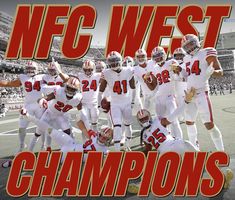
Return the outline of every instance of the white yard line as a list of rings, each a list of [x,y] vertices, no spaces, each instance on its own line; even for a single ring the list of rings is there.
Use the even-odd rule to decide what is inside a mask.
[[[18,129],[15,129],[11,130],[3,132],[0,133],[0,136],[13,135],[18,135]],[[37,126],[33,126],[31,127],[26,128],[28,129],[37,128],[35,127]],[[10,132],[17,132],[15,133],[7,134]],[[29,134],[35,134],[33,133],[27,133],[27,134],[31,135]]]
[[[0,125],[3,124],[12,123],[10,122],[15,122],[19,121],[18,117],[17,119],[13,119],[3,120],[0,121]]]

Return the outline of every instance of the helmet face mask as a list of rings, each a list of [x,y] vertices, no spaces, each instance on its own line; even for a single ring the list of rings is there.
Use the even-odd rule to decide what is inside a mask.
[[[150,112],[144,109],[143,109],[139,111],[138,110],[137,116],[137,120],[139,124],[143,127],[147,127],[152,124],[151,123],[152,120]]]
[[[160,65],[164,63],[166,60],[166,56],[167,58],[165,51],[162,47],[157,47],[153,49],[151,56],[153,61],[154,61],[158,64]]]
[[[72,98],[74,97],[79,90],[80,84],[78,79],[74,77],[70,77],[67,82],[65,86],[65,92],[67,97]]]
[[[26,65],[25,70],[25,72],[28,76],[32,77],[36,75],[37,73],[37,69],[38,71],[37,67],[37,63],[33,62],[34,61],[29,61]]]
[[[48,66],[47,70],[49,75],[53,76],[57,76],[58,75],[55,67],[53,63],[50,63]]]
[[[127,67],[125,66],[132,67],[134,66],[134,61],[132,57],[128,56],[126,58],[125,56],[122,66],[124,66]]]
[[[106,67],[106,65],[103,61],[99,61],[97,62],[95,68],[96,66],[96,71],[97,73],[101,73]]]
[[[84,74],[88,76],[91,76],[93,73],[93,69],[87,69],[83,68]]]
[[[102,126],[104,127],[101,127],[101,130],[99,134],[98,135],[98,139],[99,143],[103,144],[104,145],[109,146],[113,138],[113,130],[110,128],[106,126]]]
[[[82,69],[83,67],[84,74],[89,77],[92,76],[93,73],[95,68],[95,63],[94,62],[90,60],[86,60],[83,64]]]
[[[135,54],[136,59],[139,65],[142,65],[146,63],[147,61],[147,54],[145,50],[143,49],[138,49]]]
[[[200,47],[200,43],[198,38],[197,36],[192,34],[187,34],[189,35],[184,36],[181,43],[182,45],[183,50],[188,54],[193,55],[198,51]]]
[[[115,51],[113,51],[108,55],[107,59],[107,63],[110,69],[111,69],[115,71],[120,71],[122,66],[122,59],[121,55],[117,52]]]

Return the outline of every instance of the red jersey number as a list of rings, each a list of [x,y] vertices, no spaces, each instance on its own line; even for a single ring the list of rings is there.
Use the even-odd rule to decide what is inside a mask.
[[[120,81],[122,82],[118,81],[115,81],[113,88],[113,92],[118,94],[122,94],[123,92],[123,94],[127,93],[127,81],[125,80]]]
[[[84,92],[88,92],[86,91],[92,90],[96,91],[97,89],[97,81],[96,80],[92,80],[90,86],[89,85],[89,81],[87,80],[83,80],[82,83],[83,84],[82,91]]]
[[[186,65],[186,70],[188,74],[188,76],[191,74],[200,75],[201,71],[201,69],[199,67],[200,63],[199,60],[195,60],[193,64],[192,63],[191,71],[189,67],[190,66],[190,62],[187,62]]]
[[[156,150],[159,148],[160,144],[164,142],[166,140],[166,136],[162,133],[160,132],[159,134],[160,129],[159,128],[155,130],[152,134],[153,135],[148,138],[148,142],[149,142],[154,146]]]
[[[67,104],[66,106],[63,102],[57,101],[57,102],[54,106],[58,111],[63,112],[67,112],[73,108],[72,106]]]
[[[167,70],[163,70],[162,72],[157,74],[156,77],[158,81],[158,84],[161,85],[161,84],[170,82],[169,77],[170,79],[169,71]]]
[[[88,153],[90,151],[96,151],[96,149],[93,143],[92,144],[92,139],[89,140],[87,140],[83,145],[83,150],[84,148],[83,152],[85,153]],[[89,145],[91,149],[86,149]]]
[[[40,91],[41,87],[40,85],[40,81],[35,81],[33,85],[32,82],[26,81],[25,84],[25,88],[26,92],[31,92],[33,90]]]

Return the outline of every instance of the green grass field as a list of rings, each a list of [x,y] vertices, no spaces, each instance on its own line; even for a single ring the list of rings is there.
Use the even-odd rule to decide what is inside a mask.
[[[224,96],[213,96],[211,97],[213,108],[214,118],[215,122],[221,131],[223,135],[223,139],[226,152],[229,154],[231,159],[230,166],[235,173],[235,106],[235,93],[232,94],[228,94]],[[0,118],[0,164],[6,159],[12,156],[16,151],[18,147],[18,111],[8,112],[5,118]],[[215,149],[213,144],[205,128],[199,118],[197,123],[199,138],[200,147],[202,151],[214,151]],[[0,200],[5,199],[11,199],[6,193],[5,188],[9,171],[9,169],[0,168]],[[139,132],[140,128],[137,124],[135,117],[133,115],[133,131],[134,129],[132,144],[132,150],[140,150],[139,141]],[[229,190],[223,191],[219,196],[212,199],[235,199],[235,180],[233,180],[232,184]],[[34,125],[30,124],[29,132],[26,138],[26,143],[29,143],[30,138],[34,131]],[[75,136],[78,141],[81,141],[81,135],[79,131],[75,130]],[[132,195],[127,195],[125,199],[142,199]],[[100,124],[107,123],[103,114],[101,114]],[[187,139],[186,129],[184,124],[182,124],[182,128],[184,133],[184,138]],[[41,142],[39,141],[35,149],[36,152],[40,149]],[[196,198],[183,198],[183,199],[207,199],[209,198],[198,197]],[[153,195],[149,195],[148,199],[157,199]],[[174,198],[170,196],[162,199],[176,199]],[[20,198],[21,199],[28,199],[27,195]],[[45,198],[30,198],[33,199],[47,199]],[[59,199],[68,199],[66,196]],[[54,148],[58,147],[53,143]],[[55,199],[54,197],[49,199]],[[89,199],[88,197],[83,199]],[[182,199],[182,198],[177,198],[178,199]]]

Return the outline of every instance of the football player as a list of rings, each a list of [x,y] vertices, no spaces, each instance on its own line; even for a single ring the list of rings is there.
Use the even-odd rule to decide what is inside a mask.
[[[99,88],[99,83],[101,75],[101,73],[96,73],[95,70],[95,64],[94,62],[90,60],[86,60],[83,64],[82,68],[83,72],[78,74],[77,76],[81,84],[82,98],[83,96],[82,102],[83,108],[86,114],[90,120],[91,125],[93,130],[97,131],[97,126],[99,113],[97,101]]]
[[[27,110],[30,114],[38,118],[39,119],[42,115],[45,109],[39,106],[37,102],[38,99],[42,97],[42,83],[43,83],[42,79],[43,75],[37,75],[38,73],[38,65],[36,62],[32,61],[27,61],[25,67],[25,74],[20,74],[18,79],[11,81],[0,81],[0,87],[23,87],[24,96],[25,96],[23,108]],[[27,119],[23,118],[21,114],[20,113],[19,124],[19,147],[18,152],[20,152],[26,147],[25,142],[26,130],[27,126],[28,128],[29,122]]]
[[[109,69],[104,70],[101,75],[99,92],[98,99],[98,106],[102,109],[101,105],[102,95],[108,85],[110,92],[110,113],[112,122],[114,129],[114,145],[116,150],[119,151],[120,149],[120,143],[122,135],[122,122],[124,122],[126,137],[127,138],[126,143],[126,147],[130,149],[130,142],[132,135],[132,130],[131,125],[132,121],[131,98],[131,89],[135,89],[135,81],[132,68],[126,67],[128,68],[122,68],[122,57],[117,51],[113,51],[108,54],[107,58],[107,62]]]
[[[38,100],[40,107],[47,108],[47,109],[42,116],[40,120],[46,122],[51,125],[51,126],[62,130],[69,135],[71,134],[70,124],[68,118],[65,114],[74,107],[81,111],[82,106],[81,99],[82,101],[82,96],[79,92],[80,88],[80,84],[78,79],[74,77],[70,77],[67,82],[66,81],[65,87],[62,87],[58,86],[54,92]],[[41,127],[37,127],[37,134],[35,134],[30,143],[29,150],[31,150],[32,151],[40,135],[44,134],[44,131],[39,128]],[[51,139],[47,139],[46,143],[47,147],[47,150],[50,151],[51,149]]]
[[[62,78],[59,76],[56,70],[54,58],[52,58],[52,62],[49,63],[47,67],[47,74],[44,75],[42,79],[43,79],[43,81],[42,90],[44,95],[51,94],[49,93],[53,92],[57,85],[62,86],[63,82]],[[46,135],[44,134],[41,136],[42,142],[41,150],[43,150],[45,147],[45,139]],[[50,138],[47,139],[50,140]]]
[[[172,113],[174,112],[177,107],[176,104],[175,96],[175,92],[173,76],[174,73],[171,70],[171,65],[174,63],[178,64],[177,60],[172,59],[170,60],[166,60],[167,56],[165,51],[163,47],[158,46],[153,49],[152,52],[151,56],[153,61],[155,61],[157,65],[156,70],[156,75],[155,73],[158,83],[158,89],[156,95],[156,113],[159,118],[163,118],[167,117]],[[175,121],[171,123],[170,127],[172,135],[176,138],[181,138],[181,140],[183,136],[182,131],[177,118]]]
[[[136,103],[136,105],[137,108],[143,108],[140,97],[140,93],[141,87],[140,89],[140,84],[137,77],[134,76],[135,80],[135,90],[132,91],[132,109]],[[128,56],[127,55],[124,59],[123,64],[123,66],[132,67],[134,67],[135,62],[134,61],[132,57]]]
[[[176,99],[177,105],[180,106],[184,103],[184,91],[188,90],[187,89],[186,77],[179,76],[182,74],[174,74],[175,85]],[[173,54],[173,58],[178,61],[180,67],[184,69],[185,69],[185,65],[183,61],[184,58],[186,54],[185,52],[182,48],[178,48],[174,50]],[[179,119],[182,123],[184,120],[184,115],[183,113],[180,117],[179,115]]]
[[[134,73],[135,77],[139,83],[141,87],[144,99],[143,106],[145,109],[149,109],[150,107],[151,102],[153,102],[156,91],[157,81],[154,75],[156,74],[156,64],[152,61],[150,60],[149,62],[147,59],[147,54],[145,50],[143,49],[138,49],[135,54],[136,60],[138,64],[134,69]],[[148,83],[151,82],[151,84]]]
[[[197,36],[192,34],[188,34],[183,37],[182,42],[182,47],[187,54],[184,58],[184,63],[186,64],[187,78],[187,88],[196,87],[196,94],[195,98],[192,103],[187,105],[185,111],[185,117],[188,135],[189,139],[194,145],[198,144],[197,135],[197,129],[195,123],[198,112],[203,123],[208,131],[215,146],[218,151],[224,151],[224,147],[221,133],[217,126],[214,123],[211,103],[208,92],[209,90],[209,86],[208,79],[212,76],[216,78],[223,76],[223,71],[221,67],[220,63],[217,57],[217,51],[213,48],[201,48],[201,45]]]
[[[105,63],[102,61],[97,61],[95,64],[96,73],[100,73],[105,69],[107,68]]]

